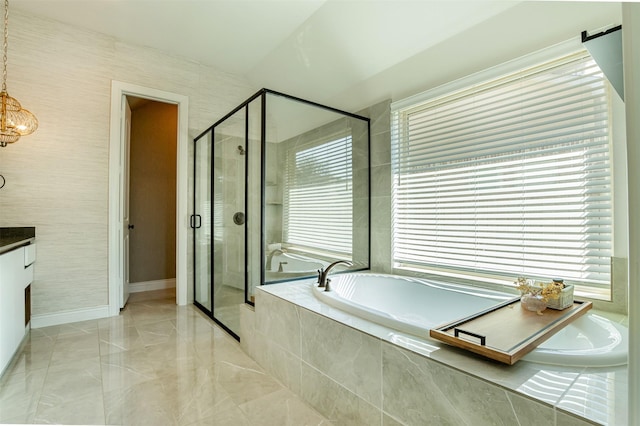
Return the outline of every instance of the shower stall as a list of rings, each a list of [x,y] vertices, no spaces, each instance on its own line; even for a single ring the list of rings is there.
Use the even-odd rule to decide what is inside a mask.
[[[255,286],[315,276],[317,270],[336,260],[349,260],[353,265],[349,270],[367,270],[370,265],[370,232],[369,119],[364,117],[263,88],[194,139],[193,168],[193,203],[190,224],[193,229],[193,262],[194,304],[237,339],[240,339],[239,309],[244,303],[253,304]]]

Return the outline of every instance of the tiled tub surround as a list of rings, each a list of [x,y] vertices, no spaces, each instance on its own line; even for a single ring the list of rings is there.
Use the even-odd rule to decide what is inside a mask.
[[[312,280],[261,286],[256,293],[255,312],[247,308],[241,309],[241,332],[243,349],[268,371],[322,414],[337,424],[390,425],[537,425],[581,425],[594,424],[627,425],[627,367],[596,368],[562,367],[522,362],[512,366],[505,366],[430,340],[423,340],[358,318],[319,302],[311,292]]]
[[[477,313],[519,298],[519,292],[514,286],[498,291],[487,288],[471,287],[452,278],[418,278],[368,272],[357,272],[333,276],[330,293],[314,285],[313,293],[320,301],[343,311],[392,329],[421,337],[429,336],[430,329]],[[626,327],[600,315],[588,312],[567,325],[522,358],[527,361],[554,365],[599,367],[626,365],[628,357],[628,331]],[[491,340],[501,334],[503,330],[495,330],[486,337]],[[548,310],[543,317],[548,319],[547,312],[551,315],[554,311]]]

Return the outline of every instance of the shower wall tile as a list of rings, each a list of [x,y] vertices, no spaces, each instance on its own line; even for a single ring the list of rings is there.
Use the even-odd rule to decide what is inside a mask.
[[[392,201],[390,196],[386,195],[387,196],[377,196],[371,198],[371,214],[373,226],[374,229],[382,229],[389,230],[389,235],[391,228],[391,205]]]
[[[368,115],[371,121],[371,135],[377,135],[381,133],[388,132],[390,128],[390,108],[391,100],[386,100],[373,105],[368,108]]]
[[[371,119],[371,143],[370,147],[371,167],[371,270],[377,272],[392,273],[391,248],[391,227],[391,188],[392,184],[390,138],[390,100],[385,100],[360,112]]]
[[[303,362],[301,372],[301,397],[321,414],[330,420],[333,424],[346,426],[357,425],[368,426],[381,424],[381,411],[364,400],[346,389],[336,382]]]
[[[391,231],[387,228],[377,228],[375,220],[371,220],[373,224],[371,232],[371,270],[377,272],[392,273],[391,236]]]
[[[355,170],[353,173],[352,187],[353,197],[356,199],[367,199],[369,196],[370,185],[369,184],[369,169],[362,169],[360,170]]]
[[[371,168],[371,197],[382,196],[390,196],[391,180],[391,168],[390,164],[384,164],[386,165],[376,166]]]
[[[352,162],[354,170],[367,170],[369,166],[369,150],[370,152],[369,141],[370,137],[368,133],[369,129],[365,121],[353,119],[348,120],[348,125],[352,133]]]
[[[371,166],[374,167],[387,164],[390,164],[391,160],[390,137],[391,133],[387,128],[387,131],[372,135],[371,140]]]
[[[330,319],[303,309],[300,313],[301,323],[301,356],[303,361],[339,383],[376,407],[381,407],[381,341]]]
[[[370,152],[371,158],[371,166],[373,167],[391,163],[390,162],[390,100],[385,100],[366,109],[361,113],[370,118],[371,138]]]
[[[392,134],[388,131],[372,136],[371,163],[371,167],[381,166],[382,165],[391,164],[392,156],[391,145],[390,147],[391,142],[390,138]]]
[[[300,347],[300,321],[298,308],[294,305],[276,297],[263,292],[258,292],[256,302],[256,330],[264,335],[269,336],[273,342],[294,355],[299,356],[301,352]]]

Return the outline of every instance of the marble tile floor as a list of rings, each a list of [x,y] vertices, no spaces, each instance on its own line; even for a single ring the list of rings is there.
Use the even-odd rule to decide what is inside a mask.
[[[132,294],[126,308],[116,317],[32,330],[21,350],[0,380],[0,424],[160,425],[330,425],[328,421],[269,375],[241,350],[237,342],[192,306],[176,306],[174,292],[163,290]]]
[[[231,330],[237,334],[240,334],[240,312],[237,305],[244,303],[244,291],[231,286],[222,285],[217,288],[215,295],[215,315],[217,319]]]

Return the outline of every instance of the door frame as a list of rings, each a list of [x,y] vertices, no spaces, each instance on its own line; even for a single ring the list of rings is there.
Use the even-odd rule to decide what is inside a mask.
[[[109,197],[108,264],[109,316],[117,316],[120,311],[120,294],[123,290],[124,271],[123,238],[121,231],[123,227],[123,195],[120,189],[122,176],[121,169],[125,145],[121,131],[124,120],[123,103],[126,96],[132,96],[177,105],[178,115],[176,177],[177,175],[176,213],[176,304],[187,305],[188,276],[187,269],[187,243],[189,226],[188,213],[188,97],[183,95],[112,80],[111,87],[111,103],[109,161]]]

